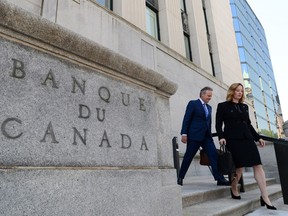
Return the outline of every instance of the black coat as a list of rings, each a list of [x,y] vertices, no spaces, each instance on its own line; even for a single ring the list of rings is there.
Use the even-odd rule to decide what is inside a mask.
[[[216,116],[216,129],[219,140],[222,138],[229,139],[252,139],[258,141],[260,138],[259,134],[255,130],[251,124],[250,120],[249,115],[248,105],[241,103],[236,104],[230,101],[224,101],[226,102],[219,103],[217,107]],[[224,131],[223,128],[223,122],[224,124]]]

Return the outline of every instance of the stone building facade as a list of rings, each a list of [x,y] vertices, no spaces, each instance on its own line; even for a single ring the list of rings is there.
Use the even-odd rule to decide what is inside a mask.
[[[105,1],[83,0],[0,0],[1,52],[1,89],[3,93],[3,109],[1,113],[1,137],[3,150],[0,159],[4,196],[6,201],[1,203],[0,210],[4,215],[18,215],[24,212],[31,215],[181,215],[182,209],[180,188],[176,184],[176,173],[173,165],[172,138],[180,136],[180,129],[187,102],[192,99],[198,98],[200,89],[205,86],[211,86],[215,91],[211,103],[214,117],[217,104],[225,99],[227,88],[231,83],[243,81],[229,3],[225,0],[218,1],[208,0],[186,0],[184,6],[177,0],[160,0],[156,1],[132,0]],[[153,12],[157,12],[157,33],[148,30],[147,14],[153,18]],[[191,166],[193,176],[202,173],[200,166]],[[180,153],[185,151],[185,146],[180,144]],[[187,34],[190,42],[187,48]]]

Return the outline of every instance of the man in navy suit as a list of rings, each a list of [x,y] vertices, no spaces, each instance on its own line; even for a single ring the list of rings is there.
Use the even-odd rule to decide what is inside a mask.
[[[229,181],[226,180],[223,175],[218,172],[217,165],[217,151],[212,138],[211,127],[211,117],[212,107],[207,103],[211,100],[212,96],[213,89],[209,87],[204,87],[200,92],[200,98],[196,100],[192,100],[188,103],[185,114],[183,120],[181,134],[181,140],[185,145],[187,142],[187,147],[181,166],[178,178],[177,183],[182,186],[183,184],[183,180],[190,165],[195,155],[201,146],[206,153],[209,159],[211,165],[213,177],[217,181],[217,185],[229,185]]]

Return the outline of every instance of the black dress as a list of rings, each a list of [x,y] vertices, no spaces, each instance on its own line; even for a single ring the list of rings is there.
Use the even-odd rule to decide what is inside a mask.
[[[253,167],[251,166],[262,164],[261,161],[258,149],[255,142],[260,139],[259,134],[255,130],[251,124],[250,120],[249,115],[248,105],[241,103],[235,103],[228,101],[218,104],[216,114],[216,129],[219,140],[224,137],[226,140],[227,149],[232,153],[233,159],[235,163],[236,168],[245,167]],[[223,128],[223,122],[224,124],[224,131]]]

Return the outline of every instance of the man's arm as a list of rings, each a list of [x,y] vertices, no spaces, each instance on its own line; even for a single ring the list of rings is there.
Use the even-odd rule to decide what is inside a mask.
[[[189,128],[191,124],[192,118],[195,110],[194,109],[194,104],[193,106],[194,102],[192,101],[190,101],[187,106],[186,109],[186,110],[183,120],[182,124],[181,135],[182,135],[181,140],[183,143],[187,143],[187,136],[189,129]]]

